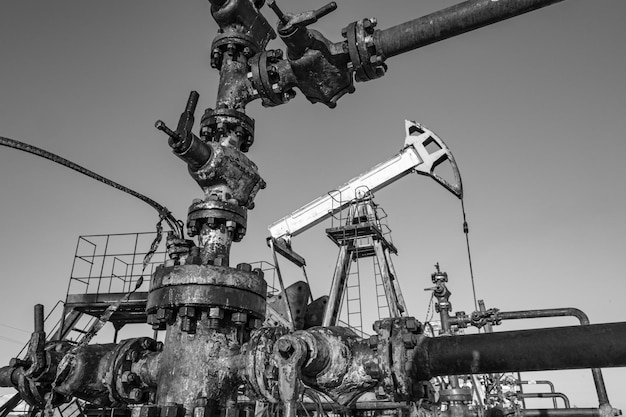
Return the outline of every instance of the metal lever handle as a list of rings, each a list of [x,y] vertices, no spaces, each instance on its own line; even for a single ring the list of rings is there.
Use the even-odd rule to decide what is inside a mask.
[[[337,3],[333,1],[332,1],[314,12],[314,13],[316,20],[321,18],[327,15],[333,11],[337,9]]]
[[[337,9],[337,3],[333,1],[316,10],[308,11],[295,14],[285,14],[278,6],[275,0],[268,0],[267,4],[272,9],[279,19],[280,22],[279,27],[279,32],[287,33],[301,27],[305,27],[316,22],[316,21]]]

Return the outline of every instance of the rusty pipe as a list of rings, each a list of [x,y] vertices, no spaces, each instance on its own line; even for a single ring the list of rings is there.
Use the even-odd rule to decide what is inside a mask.
[[[383,55],[387,58],[397,55],[452,37],[541,8],[557,3],[564,0],[469,0],[390,28],[376,32],[375,41],[382,49]]]
[[[576,317],[581,325],[589,325],[590,323],[588,316],[581,309],[571,308],[563,308],[543,309],[503,312],[499,312],[498,315],[502,320],[521,319],[543,318],[552,317]],[[593,368],[591,369],[600,407],[601,406],[610,404],[602,372],[600,368]]]
[[[520,410],[522,416],[525,417],[600,417],[600,410],[597,408],[564,408],[560,409],[526,409]]]
[[[612,367],[626,366],[626,323],[610,323],[606,324],[539,329],[431,338],[423,336],[414,352],[412,376],[416,381],[427,380],[435,376],[455,374],[496,373],[516,371],[526,371]]]
[[[582,310],[575,308],[554,308],[550,309],[524,310],[520,311],[498,312],[498,317],[504,320],[519,319],[547,318],[550,317],[574,317],[578,319],[581,325],[586,325],[590,324],[589,318]]]

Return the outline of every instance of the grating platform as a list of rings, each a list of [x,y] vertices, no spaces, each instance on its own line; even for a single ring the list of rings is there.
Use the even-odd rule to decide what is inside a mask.
[[[125,293],[90,293],[86,294],[67,294],[66,307],[94,317],[100,317],[110,305],[118,301],[125,296]],[[128,301],[121,304],[118,309],[112,316],[110,322],[129,323],[146,323],[147,317],[145,312],[148,292],[137,292],[132,294]]]

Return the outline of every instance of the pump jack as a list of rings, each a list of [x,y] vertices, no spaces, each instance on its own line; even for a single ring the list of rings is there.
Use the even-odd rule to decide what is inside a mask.
[[[425,384],[433,376],[531,370],[626,366],[626,323],[434,338],[425,336],[421,323],[411,317],[388,318],[375,323],[376,337],[365,341],[341,327],[319,327],[293,332],[281,327],[260,327],[265,311],[266,285],[260,273],[241,263],[236,269],[229,266],[230,245],[246,236],[247,211],[253,208],[256,193],[266,185],[253,162],[244,155],[254,142],[254,120],[245,113],[246,104],[258,98],[267,108],[284,104],[293,97],[296,86],[308,100],[334,107],[340,97],[355,90],[353,82],[374,80],[385,75],[387,58],[558,2],[561,0],[472,0],[385,30],[376,29],[376,19],[365,19],[348,24],[342,32],[344,40],[334,43],[308,26],[337,8],[335,2],[314,11],[294,14],[282,12],[274,1],[268,4],[280,19],[277,30],[287,47],[286,52],[264,49],[276,34],[261,12],[264,0],[211,0],[212,15],[221,28],[211,47],[211,66],[221,72],[216,107],[207,109],[201,119],[199,137],[192,133],[198,94],[193,91],[175,131],[159,121],[156,126],[168,135],[170,148],[188,165],[189,173],[202,189],[205,197],[191,204],[186,224],[189,237],[198,237],[197,243],[176,232],[169,235],[167,244],[172,257],[157,269],[152,278],[147,307],[148,321],[155,328],[167,331],[162,345],[151,338],[128,339],[117,344],[72,344],[62,341],[45,342],[40,309],[36,309],[36,325],[27,356],[0,369],[0,386],[15,386],[23,399],[39,409],[50,408],[76,398],[103,406],[130,407],[135,417],[234,416],[242,406],[238,393],[244,386],[247,397],[267,403],[281,403],[283,416],[295,417],[303,392],[322,394],[343,407],[355,407],[363,393],[376,393],[376,402],[365,409],[398,408],[405,400],[417,403],[428,400]],[[602,403],[600,410],[606,417],[613,412]],[[525,358],[515,354],[525,350]]]

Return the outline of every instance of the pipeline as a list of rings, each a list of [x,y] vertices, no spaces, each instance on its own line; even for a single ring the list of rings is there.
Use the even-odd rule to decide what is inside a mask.
[[[381,46],[383,55],[387,58],[407,52],[437,42],[538,9],[563,1],[564,0],[470,0],[390,28],[378,32],[374,41]]]
[[[611,323],[595,325],[552,328],[433,338],[424,337],[420,339],[413,358],[412,378],[417,381],[430,379],[435,376],[455,374],[495,373],[502,372],[611,367],[626,366],[626,323]]]
[[[564,408],[560,409],[530,409],[520,410],[522,416],[525,417],[600,417],[601,414],[599,408]]]

